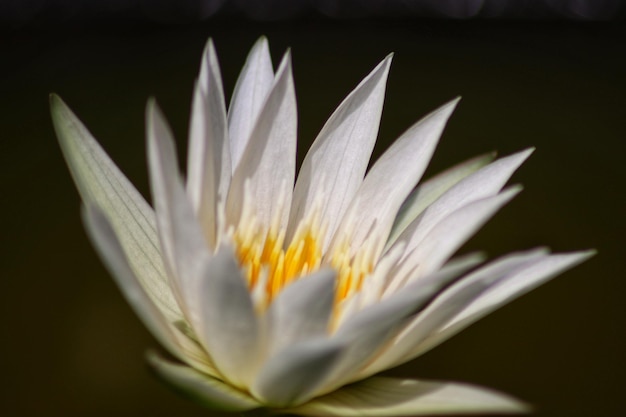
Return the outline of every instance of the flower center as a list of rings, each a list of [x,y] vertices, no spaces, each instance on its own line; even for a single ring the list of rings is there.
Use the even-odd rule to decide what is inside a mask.
[[[336,305],[360,289],[363,280],[372,270],[371,262],[361,252],[354,257],[350,256],[348,243],[341,245],[331,253],[322,253],[322,246],[324,231],[316,221],[302,223],[289,244],[284,246],[284,232],[280,232],[273,228],[266,233],[248,223],[247,227],[238,227],[234,235],[234,241],[239,262],[246,271],[249,288],[258,298],[262,307],[269,305],[285,286],[297,279],[326,266],[335,269],[337,273],[336,290]]]

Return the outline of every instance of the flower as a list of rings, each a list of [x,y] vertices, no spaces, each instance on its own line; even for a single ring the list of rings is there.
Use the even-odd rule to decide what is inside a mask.
[[[240,412],[259,408],[304,415],[353,416],[525,411],[526,405],[510,397],[490,390],[458,383],[376,377],[377,373],[417,357],[505,303],[592,255],[588,252],[550,255],[545,248],[508,255],[484,265],[480,253],[449,260],[456,250],[521,189],[503,186],[533,150],[527,150],[493,161],[493,154],[471,159],[417,185],[458,100],[452,100],[411,127],[365,172],[377,134],[391,55],[384,59],[344,100],[325,125],[304,159],[296,181],[296,102],[288,51],[274,74],[265,37],[252,47],[226,111],[219,66],[212,41],[207,44],[193,98],[186,185],[180,175],[172,135],[154,100],[149,100],[146,113],[149,169],[154,209],[150,207],[59,97],[50,97],[54,126],[68,164],[85,205],[84,219],[91,238],[130,305],[173,359],[151,352],[147,359],[160,377],[210,407]]]

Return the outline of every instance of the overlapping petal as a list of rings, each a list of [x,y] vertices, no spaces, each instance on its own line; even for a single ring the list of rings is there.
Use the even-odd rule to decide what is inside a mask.
[[[232,165],[222,81],[216,54],[212,41],[209,41],[204,52],[199,78],[196,83],[194,94],[191,120],[188,155],[187,190],[192,205],[198,217],[208,244],[212,247],[216,246],[219,234],[224,230],[219,230],[223,225],[223,208],[230,182]]]
[[[234,172],[227,202],[227,213],[230,224],[236,224],[240,219],[241,211],[244,204],[251,206],[259,222],[268,230],[273,222],[277,221],[282,230],[288,222],[289,209],[295,178],[295,160],[297,121],[295,93],[292,75],[290,54],[286,53],[277,71],[275,80],[259,114],[246,147]],[[250,201],[244,200],[247,192]]]
[[[163,313],[172,321],[180,320],[182,316],[180,309],[169,287],[160,251],[155,216],[153,211],[140,194],[111,160],[91,134],[58,96],[52,94],[50,98],[52,119],[60,145],[75,182],[83,200],[88,204],[95,204],[109,217],[114,228],[126,253],[131,267],[149,296]]]
[[[390,55],[382,62],[348,95],[331,116],[322,129],[306,155],[299,172],[299,176],[295,186],[290,226],[287,237],[292,237],[300,220],[308,218],[313,210],[320,210],[319,216],[325,221],[326,235],[322,246],[325,250],[334,232],[363,180],[378,132],[382,110],[387,78],[392,56]]]

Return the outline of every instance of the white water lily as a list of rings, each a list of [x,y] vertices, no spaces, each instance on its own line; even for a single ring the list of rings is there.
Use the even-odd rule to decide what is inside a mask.
[[[263,408],[286,413],[333,416],[415,415],[524,411],[527,406],[509,396],[467,384],[377,377],[376,373],[408,361],[429,350],[503,304],[589,257],[591,251],[553,255],[543,248],[508,255],[482,266],[483,258],[479,253],[449,260],[456,250],[521,189],[503,186],[532,151],[528,150],[493,161],[492,154],[468,160],[418,185],[444,127],[458,100],[448,103],[413,125],[366,171],[378,130],[391,56],[383,60],[340,105],[322,129],[305,158],[296,181],[296,104],[289,52],[274,73],[264,37],[253,46],[237,83],[227,111],[218,63],[211,40],[206,47],[193,99],[186,185],[181,178],[171,132],[153,100],[148,103],[146,115],[149,167],[154,209],[150,207],[64,103],[56,95],[51,98],[53,121],[67,162],[85,204],[84,217],[91,238],[129,303],[173,359],[150,353],[147,359],[162,378],[210,407],[234,411]]]

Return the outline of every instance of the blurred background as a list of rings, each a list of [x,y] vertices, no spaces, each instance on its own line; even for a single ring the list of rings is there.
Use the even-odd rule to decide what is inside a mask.
[[[260,35],[268,36],[275,64],[288,46],[292,49],[299,117],[300,159],[335,106],[388,52],[395,52],[375,157],[418,118],[459,94],[464,97],[448,126],[426,176],[473,156],[496,149],[502,156],[533,145],[538,150],[513,178],[526,189],[460,251],[485,250],[491,256],[547,244],[556,251],[596,248],[600,253],[593,259],[505,307],[417,360],[390,372],[394,375],[472,382],[506,391],[535,405],[537,416],[621,416],[626,377],[626,316],[624,263],[626,152],[626,49],[625,2],[618,0],[518,0],[258,1],[133,1],[7,0],[0,2],[0,130],[1,250],[2,368],[1,409],[9,416],[218,416],[178,397],[153,378],[144,364],[144,351],[158,346],[125,303],[88,242],[79,218],[79,199],[58,148],[49,117],[48,94],[54,92],[63,97],[142,192],[149,197],[145,162],[143,114],[147,98],[155,95],[172,125],[182,153],[185,148],[192,89],[205,40],[213,36],[221,63],[226,93],[230,93],[249,48]]]

